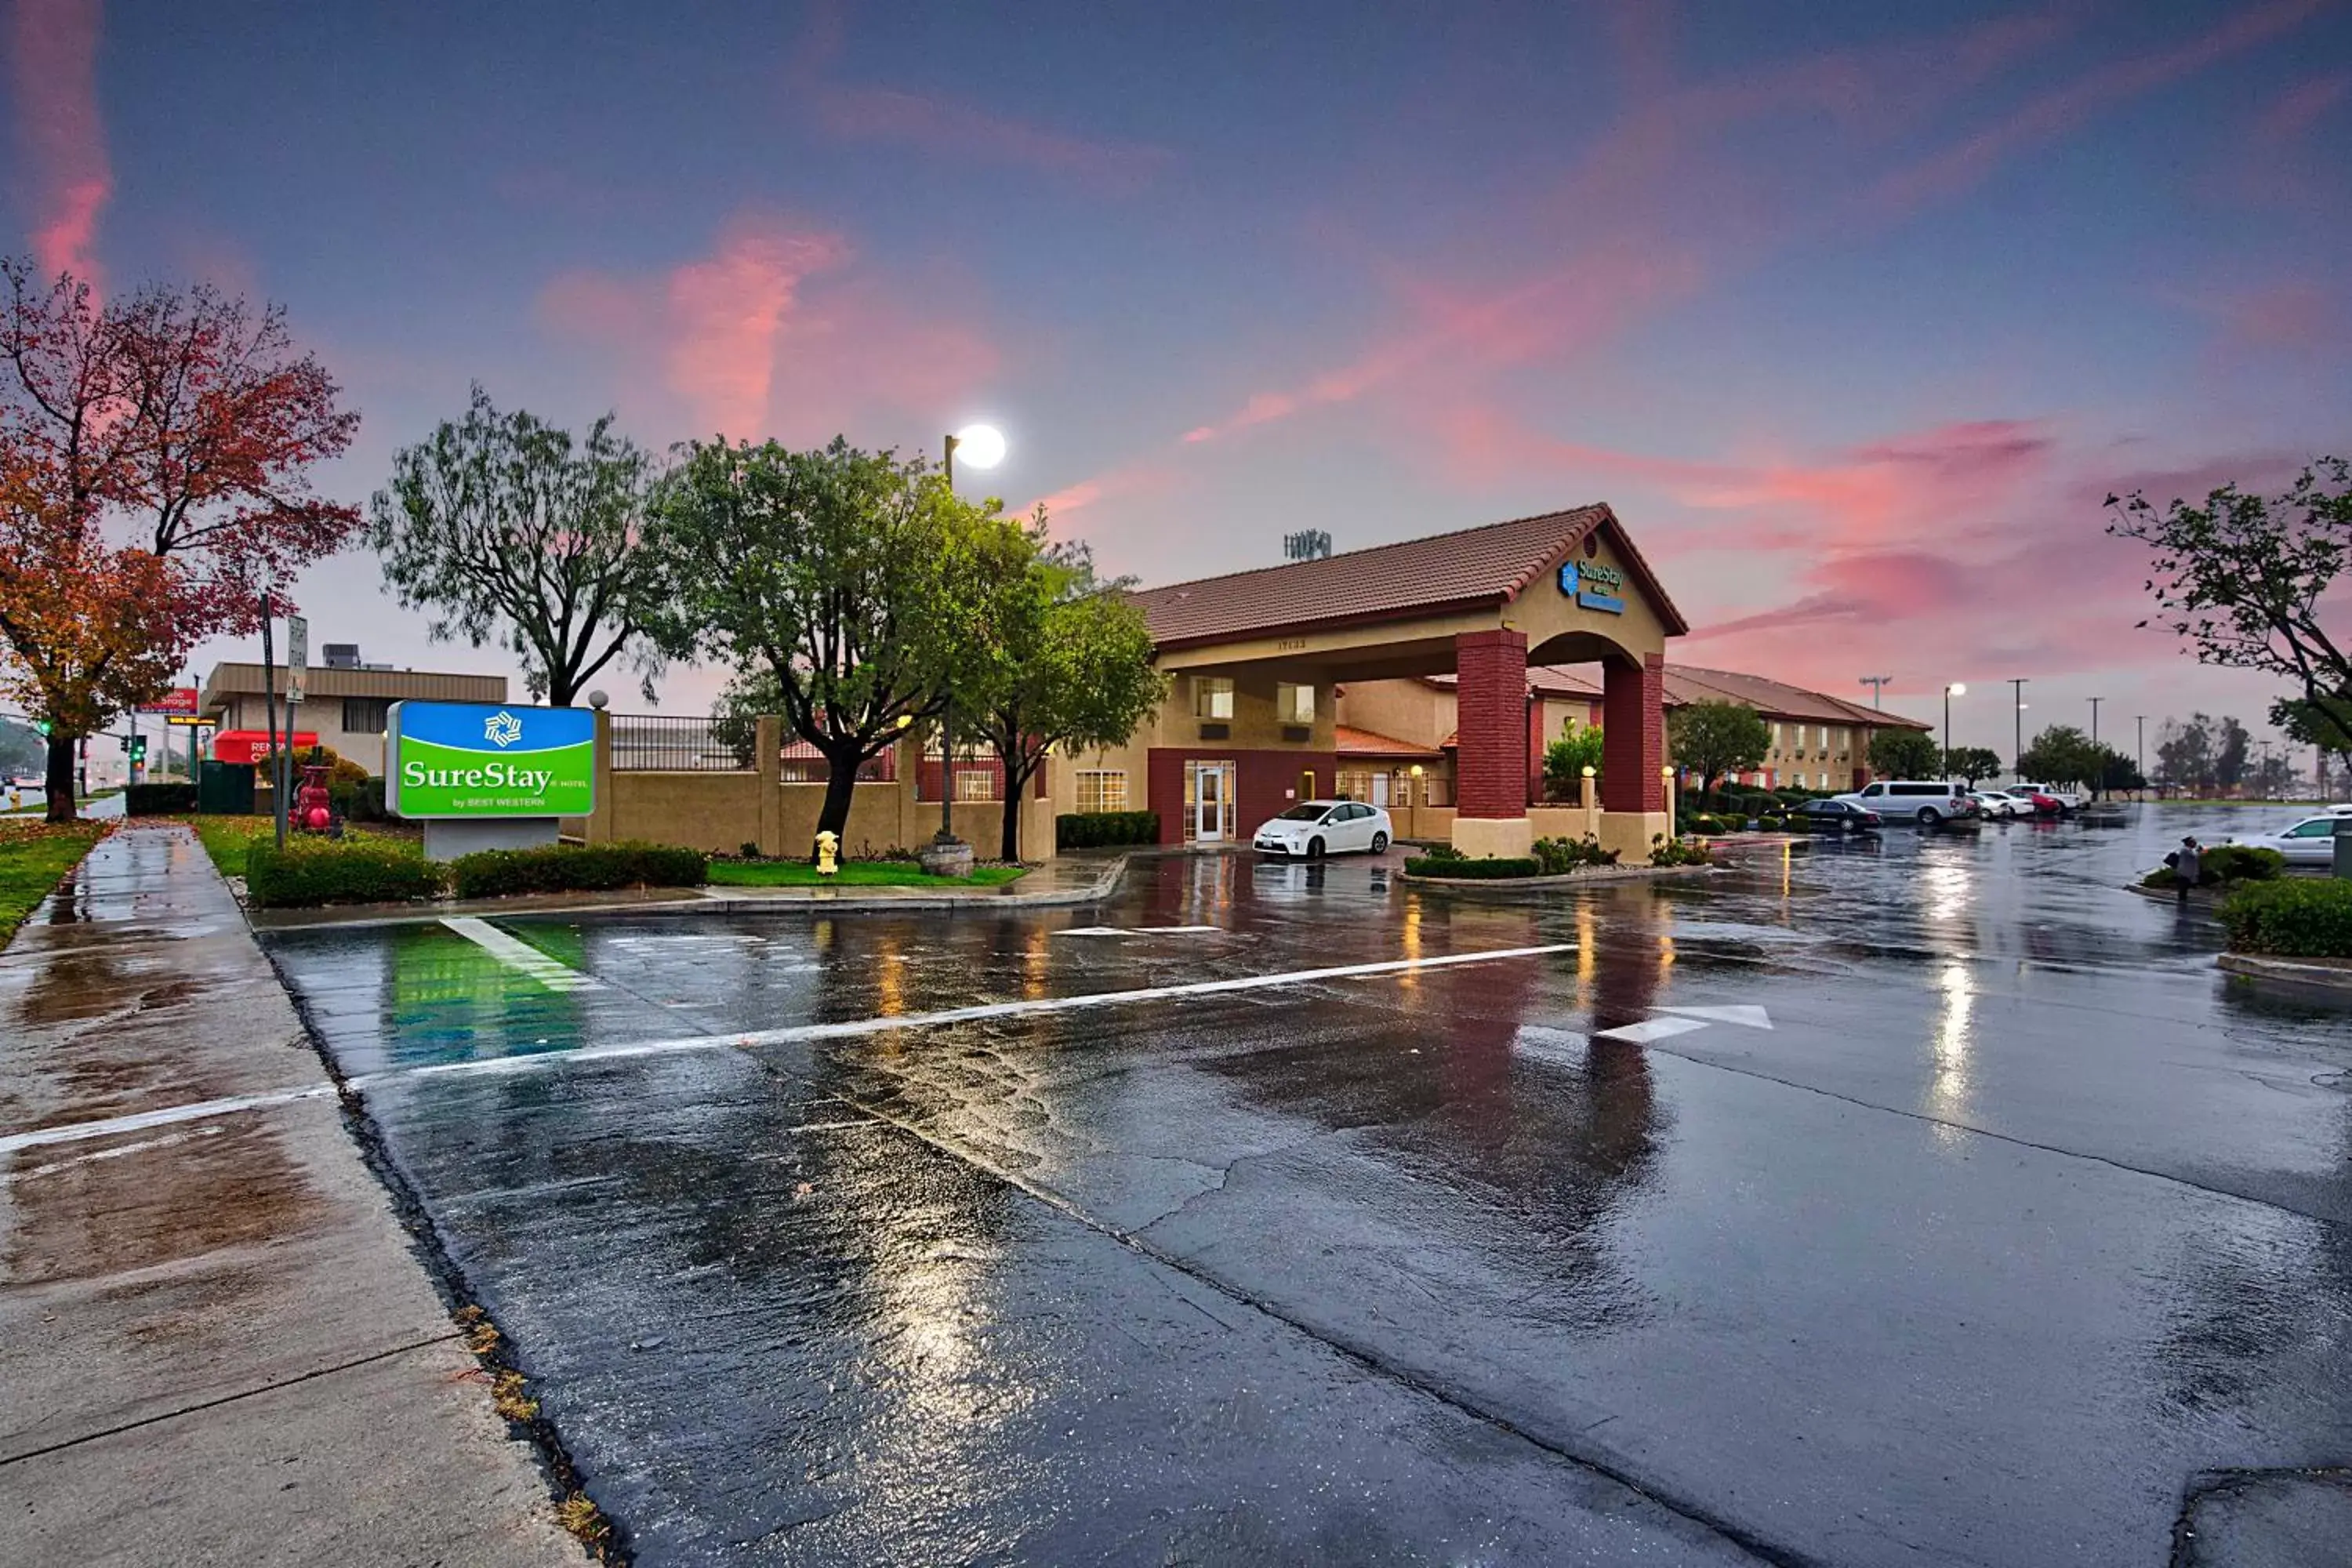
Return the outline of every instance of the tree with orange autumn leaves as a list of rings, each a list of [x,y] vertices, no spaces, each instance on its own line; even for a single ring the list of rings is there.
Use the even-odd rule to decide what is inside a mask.
[[[49,819],[73,816],[73,747],[131,706],[161,697],[194,642],[257,627],[259,590],[342,546],[360,523],[357,508],[318,498],[307,481],[310,466],[348,447],[359,416],[338,406],[339,389],[313,357],[297,353],[280,310],[258,311],[205,285],[183,290],[155,286],[102,303],[87,284],[64,274],[45,284],[22,262],[0,263],[0,691],[50,724],[47,777]]]

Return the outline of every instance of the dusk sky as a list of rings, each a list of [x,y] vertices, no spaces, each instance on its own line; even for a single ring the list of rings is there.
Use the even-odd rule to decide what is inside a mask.
[[[2274,682],[2193,666],[2141,619],[2142,553],[2102,534],[2108,489],[2199,494],[2225,479],[2274,489],[2309,458],[2352,443],[2352,5],[2151,3],[1967,7],[1833,3],[1349,5],[243,5],[17,0],[8,27],[7,246],[119,287],[200,278],[283,304],[365,421],[320,488],[359,502],[478,379],[498,401],[580,426],[609,407],[645,446],[709,434],[936,449],[941,431],[986,417],[1013,442],[991,488],[1147,584],[1276,563],[1283,531],[1323,527],[1344,550],[1601,500],[1612,503],[1696,628],[1668,656],[1864,697],[1857,676],[1890,674],[1889,707],[1937,716],[1942,682],[1966,680],[1955,738],[2011,752],[2010,676],[2030,676],[2028,725],[2089,722],[2088,695],[2106,696],[2102,736],[2130,750],[2133,717],[2229,710],[2258,725]],[[299,584],[313,635],[418,668],[507,668],[503,655],[430,645],[352,553]],[[704,670],[664,682],[664,709],[699,712],[721,678]]]

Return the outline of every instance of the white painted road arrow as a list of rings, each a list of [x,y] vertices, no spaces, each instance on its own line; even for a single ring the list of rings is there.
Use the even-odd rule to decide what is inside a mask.
[[[1753,1005],[1731,1005],[1706,1006],[1664,1006],[1660,1011],[1713,1022],[1719,1022],[1768,1030],[1774,1028],[1764,1006]]]

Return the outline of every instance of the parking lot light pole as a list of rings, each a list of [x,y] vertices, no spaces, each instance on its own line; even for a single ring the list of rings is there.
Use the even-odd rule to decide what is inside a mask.
[[[1944,687],[1944,746],[1943,771],[1948,779],[1950,772],[1949,761],[1952,746],[1951,716],[1951,699],[1956,696],[1964,696],[1967,689],[1964,683],[1951,682]]]

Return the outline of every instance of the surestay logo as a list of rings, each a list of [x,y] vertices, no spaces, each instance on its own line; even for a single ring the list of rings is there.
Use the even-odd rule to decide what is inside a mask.
[[[484,738],[503,749],[513,744],[521,738],[522,725],[520,719],[508,710],[501,710],[487,720],[484,726]]]

